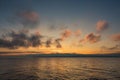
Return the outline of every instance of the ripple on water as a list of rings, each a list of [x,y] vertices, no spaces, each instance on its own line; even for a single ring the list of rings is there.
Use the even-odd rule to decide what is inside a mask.
[[[48,59],[44,58],[25,59],[27,58],[23,59],[17,59],[13,60],[9,59],[1,60],[0,63],[0,69],[2,69],[2,72],[0,72],[0,80],[120,80],[119,74],[120,76],[120,71],[119,67],[120,67],[119,63],[120,59],[112,59],[114,58],[107,60],[109,59],[104,59],[88,58],[50,58]],[[112,68],[109,67],[111,66]],[[98,61],[99,59],[99,63]],[[5,64],[2,64],[3,63]],[[96,64],[98,65],[95,65]]]

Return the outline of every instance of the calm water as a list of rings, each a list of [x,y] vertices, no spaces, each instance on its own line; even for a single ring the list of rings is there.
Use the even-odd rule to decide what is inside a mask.
[[[120,80],[120,58],[12,58],[14,59],[8,58],[2,58],[4,59],[0,59],[0,80]]]

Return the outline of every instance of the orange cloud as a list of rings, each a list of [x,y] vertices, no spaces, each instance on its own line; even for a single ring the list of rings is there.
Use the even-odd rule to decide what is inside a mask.
[[[20,15],[21,17],[32,22],[34,22],[38,21],[39,17],[39,16],[36,12],[32,11],[23,11],[25,12],[21,12]]]
[[[97,22],[96,26],[96,30],[99,32],[100,32],[108,28],[109,25],[107,21],[101,20]]]
[[[70,37],[72,35],[72,31],[68,29],[67,29],[63,32],[62,32],[61,36],[62,34],[62,39],[64,40],[66,38]]]
[[[92,33],[90,33],[86,35],[85,38],[80,40],[80,42],[84,42],[95,43],[100,41],[101,35]]]
[[[81,34],[81,30],[77,30],[74,32],[75,36],[80,36]]]
[[[87,35],[86,35],[85,39],[89,42],[92,43],[96,43],[96,42],[100,41],[101,35],[93,34],[95,33],[91,33]]]
[[[114,34],[110,36],[111,39],[115,41],[120,41],[120,33],[116,34]]]

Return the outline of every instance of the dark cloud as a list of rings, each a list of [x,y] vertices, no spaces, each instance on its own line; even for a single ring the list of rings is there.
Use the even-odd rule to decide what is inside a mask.
[[[0,47],[12,49],[16,49],[20,47],[28,48],[29,47],[36,47],[45,45],[47,47],[51,47],[55,42],[55,46],[58,48],[61,48],[62,46],[60,43],[61,40],[62,42],[62,39],[54,39],[48,38],[47,36],[47,40],[43,40],[44,37],[46,37],[46,36],[41,35],[40,33],[37,33],[39,32],[30,35],[29,31],[27,30],[22,30],[20,31],[12,31],[8,33],[1,38],[0,39]]]
[[[2,39],[0,39],[0,47],[12,48],[11,47],[12,45],[10,40]]]
[[[120,33],[116,34],[114,34],[110,36],[111,39],[115,41],[120,41]]]
[[[41,38],[43,38],[43,36],[34,34],[29,38],[30,43],[31,41],[31,46],[35,47],[40,46],[42,46]]]
[[[101,35],[92,33],[90,33],[86,35],[85,38],[80,40],[79,42],[84,42],[95,43],[99,42],[101,38]]]
[[[109,25],[107,21],[101,20],[99,21],[98,21],[96,25],[96,29],[98,32],[102,32],[103,30],[107,29]]]
[[[91,33],[85,36],[86,41],[87,41],[91,43],[95,43],[99,41],[100,41],[101,35],[97,35],[93,33]]]
[[[51,46],[53,43],[52,39],[48,39],[46,42],[46,47],[51,47]]]
[[[0,46],[2,47],[3,45],[3,47],[12,48],[17,49],[15,48],[24,47],[28,47],[33,46],[31,47],[36,47],[40,45],[41,45],[40,39],[43,37],[40,35],[32,34],[30,37],[28,34],[29,31],[23,31],[25,30],[21,31],[17,31],[19,32],[15,31],[17,32],[13,31],[12,30],[9,34],[8,33],[6,37],[10,37],[9,38],[8,40],[2,39],[1,38],[1,42]],[[3,43],[8,42],[5,44]]]
[[[60,40],[61,41],[63,40],[60,38],[56,38],[58,39],[55,39],[56,46],[57,48],[61,48],[63,46],[60,44]]]
[[[29,46],[28,39],[27,32],[23,30],[24,31],[15,32],[17,31],[12,31],[9,33],[3,36],[5,37],[1,38],[1,42],[0,46],[2,47],[11,48],[15,49],[19,47],[28,47]],[[5,42],[7,43],[4,43]]]

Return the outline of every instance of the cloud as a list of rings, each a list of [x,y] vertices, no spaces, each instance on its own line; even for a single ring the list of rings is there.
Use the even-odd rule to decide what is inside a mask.
[[[51,47],[51,46],[53,43],[52,39],[48,39],[45,43],[46,43],[46,47]]]
[[[63,46],[60,44],[60,40],[61,41],[63,40],[60,38],[56,38],[58,39],[55,39],[56,46],[57,48],[61,48]]]
[[[116,34],[114,34],[110,36],[111,40],[116,41],[120,41],[120,33]]]
[[[13,31],[10,33],[9,32],[9,37],[11,37],[11,45],[12,43],[11,47],[13,48],[26,47],[33,46],[31,47],[36,47],[43,44],[41,44],[41,39],[43,36],[39,34],[33,34],[30,36],[28,36],[28,33],[30,32],[22,31],[17,32]]]
[[[80,36],[81,34],[81,30],[77,30],[74,32],[75,36]]]
[[[24,11],[20,11],[17,15],[17,19],[15,19],[19,21],[18,22],[22,24],[24,27],[29,28],[34,28],[39,24],[40,20],[40,18],[37,12],[31,10],[31,11],[26,10]]]
[[[82,39],[78,42],[87,42],[92,43],[96,43],[100,41],[101,35],[92,33],[87,34],[84,38],[85,39]]]
[[[72,35],[72,31],[68,29],[64,30],[66,31],[63,31],[61,35],[63,40],[66,38],[70,37]]]
[[[68,29],[65,29],[61,34],[59,38],[54,39],[54,43],[52,40],[53,39],[48,39],[46,42],[46,47],[50,47],[50,45],[55,44],[57,48],[62,48],[62,46],[60,42],[64,40],[72,35],[72,31]],[[51,26],[54,27],[56,26]],[[52,28],[51,27],[51,29],[52,29]],[[63,29],[64,29],[64,28],[63,27]]]
[[[6,34],[1,38],[0,39],[0,47],[11,49],[18,49],[20,47],[28,48],[29,47],[36,47],[45,45],[45,47],[51,47],[53,45],[57,47],[57,48],[61,48],[63,46],[60,44],[61,43],[59,42],[63,40],[59,38],[57,39],[52,39],[48,37],[41,35],[38,31],[36,34],[36,32],[31,34],[30,35],[29,30],[21,30],[19,31],[12,31]],[[43,39],[46,37],[46,40]]]
[[[79,42],[81,43],[85,42],[85,39],[80,39]]]
[[[4,39],[0,39],[0,47],[4,47],[9,48],[11,47],[11,41]]]
[[[43,36],[41,35],[37,35],[39,34],[35,35],[37,34],[33,34],[29,39],[30,42],[32,47],[42,46],[41,38],[43,38]]]
[[[39,16],[36,12],[30,11],[24,11],[18,14],[20,15],[20,16],[26,20],[33,22],[34,22],[38,21],[39,17]]]
[[[96,26],[96,30],[99,32],[101,32],[107,29],[109,25],[107,21],[101,20],[97,22]]]
[[[87,35],[86,34],[85,38],[88,42],[93,43],[99,42],[101,37],[101,35],[93,34],[95,33],[91,33]]]
[[[120,49],[120,44],[118,44],[112,47],[109,47],[103,46],[102,45],[101,50],[116,50]]]
[[[56,23],[49,25],[48,30],[52,31],[57,30],[64,30],[68,28],[68,26],[64,24],[54,24]]]
[[[0,41],[1,39],[0,43],[1,41],[0,47],[2,47],[14,49],[18,48],[19,46],[24,47],[22,46],[27,47],[29,46],[28,42],[28,38],[25,32],[20,32],[18,33],[14,31],[10,32],[9,35],[8,33],[6,37],[9,37],[9,39],[4,38],[2,39],[1,37]]]

